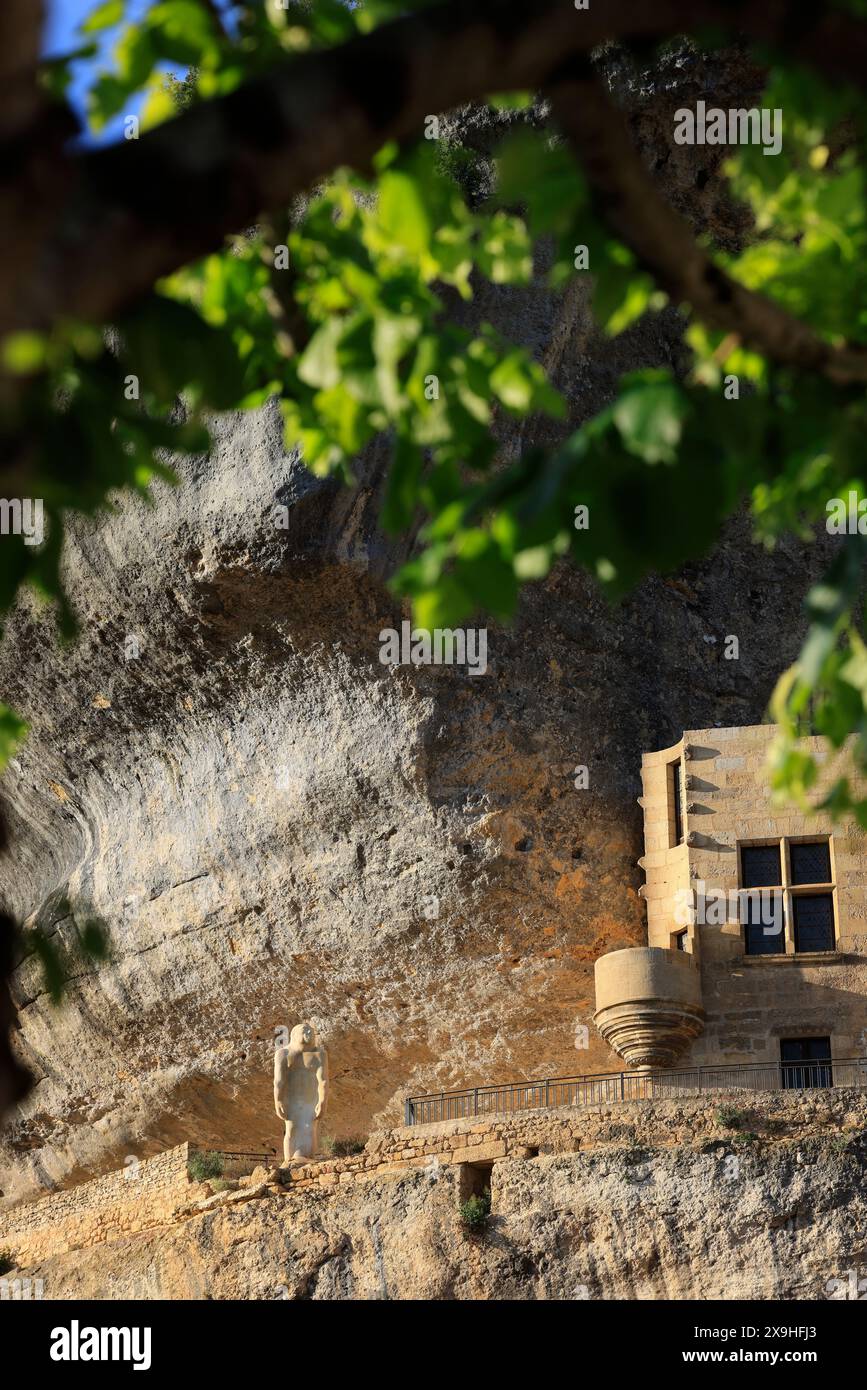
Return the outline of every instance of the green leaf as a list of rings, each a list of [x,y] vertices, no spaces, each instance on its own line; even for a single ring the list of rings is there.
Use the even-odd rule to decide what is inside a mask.
[[[422,452],[416,445],[400,434],[396,440],[381,513],[384,529],[391,534],[397,534],[409,526],[417,509],[419,498],[419,485],[422,468]]]
[[[440,627],[450,627],[458,624],[471,615],[475,606],[472,598],[453,575],[446,574],[428,590],[419,593],[413,600],[413,615],[417,625],[430,630]]]
[[[17,715],[14,710],[4,704],[0,704],[0,770],[4,767],[25,737],[29,729],[28,724]]]
[[[867,646],[857,633],[853,632],[850,637],[850,643],[853,654],[845,662],[841,668],[840,673],[841,679],[851,685],[861,694],[863,702],[867,705]]]
[[[397,244],[412,255],[422,255],[430,250],[433,228],[423,188],[419,179],[406,172],[388,169],[380,178],[379,217],[383,230]]]
[[[317,392],[313,404],[322,424],[338,445],[344,454],[351,456],[360,452],[372,432],[365,409],[349,392],[344,384],[339,384],[326,391]]]
[[[399,382],[398,371],[401,361],[414,344],[421,328],[421,322],[412,315],[398,317],[387,314],[378,314],[374,321],[372,342],[377,364],[376,373],[382,402],[389,414],[394,415],[402,405],[402,395]]]
[[[519,413],[526,413],[531,409],[534,393],[534,385],[529,372],[526,358],[519,350],[506,355],[490,375],[490,385],[501,401],[510,409]]]
[[[88,94],[88,107],[92,125],[99,129],[123,109],[131,93],[130,85],[113,74],[101,74]]]
[[[576,224],[579,212],[587,203],[587,187],[584,179],[566,146],[552,144],[549,137],[525,129],[504,142],[497,156],[497,202],[502,207],[526,206],[532,232],[536,237],[550,232],[570,232]]]
[[[328,320],[316,330],[300,358],[298,366],[298,377],[307,385],[324,389],[329,389],[337,385],[341,378],[341,369],[338,357],[338,346],[346,330],[346,322],[336,317]]]
[[[462,533],[456,546],[455,575],[463,592],[473,600],[473,607],[487,611],[502,619],[509,618],[514,611],[518,592],[518,585],[513,566],[503,555],[492,537],[480,528]]]
[[[39,82],[55,101],[65,101],[74,76],[74,65],[84,59],[93,58],[98,51],[98,45],[94,40],[73,50],[52,58],[43,58],[38,75]]]
[[[628,450],[648,463],[674,462],[688,409],[682,388],[664,373],[648,373],[630,379],[634,384],[627,386],[611,410],[612,418]]]
[[[218,410],[230,409],[239,403],[245,392],[243,369],[229,332],[209,326],[193,309],[163,295],[152,295],[120,324],[125,358],[134,373],[139,376],[142,393],[152,393],[162,403],[170,405],[183,390],[189,389],[202,404]]]
[[[116,47],[115,52],[119,75],[129,95],[138,90],[149,78],[158,56],[154,43],[153,32],[147,23],[129,27],[122,35]]]
[[[27,375],[37,372],[45,365],[48,345],[45,336],[34,332],[23,331],[9,335],[4,341],[2,347],[2,361],[9,371],[16,375]]]
[[[80,24],[80,32],[87,34],[95,33],[118,24],[123,20],[126,7],[126,0],[105,0]]]
[[[154,54],[161,59],[184,66],[199,64],[216,56],[216,33],[212,19],[203,5],[194,0],[165,0],[152,8],[147,17],[147,25]]]
[[[491,107],[496,110],[525,110],[532,106],[534,97],[532,92],[519,92],[503,93],[489,97],[488,100]]]
[[[533,266],[532,245],[525,223],[521,219],[498,211],[483,228],[477,259],[480,270],[494,283],[527,284],[531,281]]]

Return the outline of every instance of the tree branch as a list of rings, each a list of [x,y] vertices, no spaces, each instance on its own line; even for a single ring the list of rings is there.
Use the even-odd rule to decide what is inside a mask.
[[[44,13],[44,0],[4,0],[0,15],[0,88],[4,94],[0,112],[0,141],[8,141],[25,133],[35,121],[43,102],[42,94],[38,85],[38,72]]]
[[[821,373],[839,384],[867,381],[867,349],[850,345],[834,346],[817,335],[810,327],[767,298],[749,290],[726,274],[700,247],[687,223],[663,200],[634,147],[624,119],[597,78],[589,73],[560,82],[548,90],[555,120],[577,153],[605,220],[676,303],[686,303],[707,326],[725,331],[778,364]]]
[[[216,0],[202,0],[204,8],[208,11],[214,26],[221,38],[228,41],[231,37],[227,28],[223,17],[216,3]]]
[[[42,227],[49,210],[55,222],[50,236],[41,239],[35,271],[23,279],[0,266],[0,336],[21,328],[47,329],[62,316],[108,322],[168,272],[219,247],[225,235],[251,224],[263,208],[281,207],[342,164],[364,169],[384,142],[421,133],[425,117],[500,91],[540,87],[564,59],[588,52],[605,39],[641,40],[675,34],[705,23],[784,43],[787,52],[832,76],[863,84],[867,73],[867,28],[840,12],[805,6],[798,0],[599,0],[587,11],[576,10],[569,0],[453,0],[446,4],[398,20],[336,48],[295,58],[225,97],[195,107],[138,140],[68,158],[51,188],[41,185],[39,207],[22,202],[13,237],[30,238],[28,211]]]

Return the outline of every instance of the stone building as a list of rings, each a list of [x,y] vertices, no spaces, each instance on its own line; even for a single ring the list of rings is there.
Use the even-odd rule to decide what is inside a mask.
[[[851,1081],[844,1066],[836,1077],[826,1060],[859,1058],[867,1054],[867,851],[864,831],[851,821],[833,825],[829,818],[771,805],[765,762],[775,725],[688,730],[674,746],[642,756],[645,853],[639,862],[646,877],[647,946],[610,952],[596,961],[596,1023],[605,1040],[632,1067],[679,1068],[760,1063],[772,1068],[786,1086]],[[827,758],[820,738],[808,741],[818,763]]]

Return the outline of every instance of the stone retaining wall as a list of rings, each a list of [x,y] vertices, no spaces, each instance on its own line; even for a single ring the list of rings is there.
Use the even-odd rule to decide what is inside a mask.
[[[264,1165],[226,1185],[191,1181],[187,1164],[195,1148],[187,1143],[128,1168],[0,1214],[0,1250],[11,1255],[19,1268],[30,1267],[53,1255],[114,1241],[147,1228],[173,1223],[211,1208],[268,1194],[278,1198],[317,1190],[323,1196],[348,1184],[414,1168],[450,1164],[493,1164],[502,1159],[532,1160],[535,1156],[607,1147],[656,1150],[727,1144],[748,1133],[761,1143],[867,1132],[867,1096],[864,1092],[830,1089],[795,1094],[739,1091],[655,1102],[641,1101],[460,1120],[373,1133],[359,1155],[311,1161],[285,1170]]]
[[[169,1220],[180,1199],[191,1188],[187,1168],[191,1146],[185,1143],[148,1159],[132,1161],[122,1169],[0,1213],[0,1251],[7,1252],[22,1263],[33,1263],[46,1256],[98,1244]]]
[[[867,1129],[867,1094],[840,1088],[797,1093],[736,1091],[657,1102],[642,1100],[590,1107],[537,1111],[400,1128],[373,1134],[360,1155],[308,1163],[280,1171],[280,1180],[293,1191],[315,1187],[330,1188],[375,1174],[440,1163],[490,1163],[502,1158],[525,1158],[604,1146],[661,1148],[692,1147],[715,1136],[722,1141],[738,1132],[756,1133],[759,1139],[771,1140]],[[261,1174],[243,1181],[254,1183]]]

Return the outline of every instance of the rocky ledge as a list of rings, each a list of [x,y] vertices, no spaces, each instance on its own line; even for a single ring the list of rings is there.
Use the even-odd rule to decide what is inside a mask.
[[[40,1280],[44,1298],[298,1299],[846,1299],[867,1288],[867,1095],[842,1091],[794,1096],[744,1093],[535,1115],[398,1130],[372,1137],[363,1155],[309,1166],[293,1181],[259,1170],[214,1192],[209,1184],[184,1182],[151,1229],[121,1230],[89,1247],[72,1238],[66,1251],[21,1265],[9,1278]],[[459,1204],[484,1184],[490,1187],[493,1208],[486,1224],[468,1231]]]

